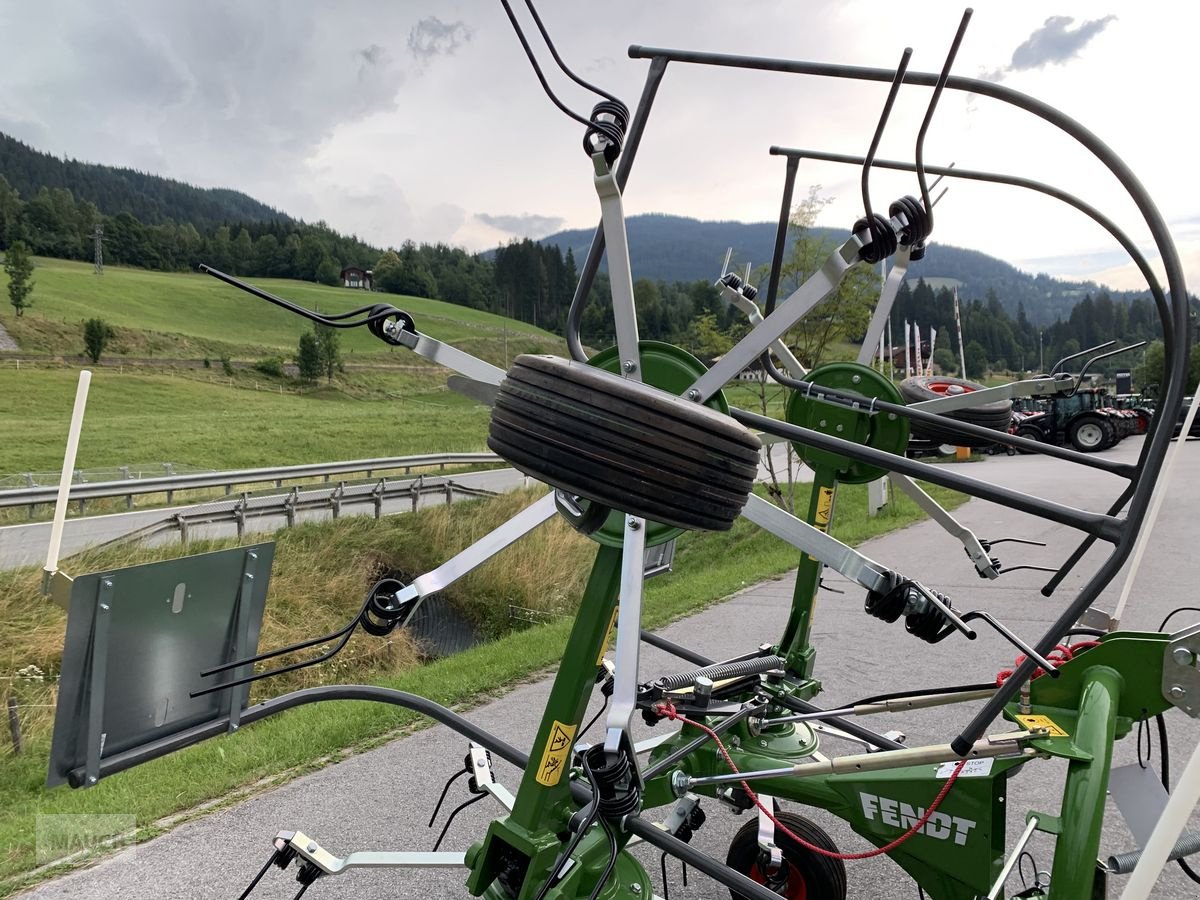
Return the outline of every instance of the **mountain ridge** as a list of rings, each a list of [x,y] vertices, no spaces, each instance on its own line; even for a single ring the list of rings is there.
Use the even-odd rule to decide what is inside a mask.
[[[777,225],[770,222],[709,221],[663,213],[646,213],[627,218],[633,277],[667,281],[716,280],[728,246],[734,248],[733,266],[739,270],[749,261],[757,267],[771,262]],[[1015,316],[1021,304],[1034,324],[1048,325],[1065,316],[1085,295],[1105,292],[1120,302],[1147,296],[1149,292],[1117,291],[1091,281],[1072,281],[1041,274],[1030,274],[1005,261],[977,250],[932,242],[924,259],[910,264],[908,281],[948,279],[958,282],[964,299],[985,299],[990,288],[1008,313]],[[592,241],[593,229],[567,229],[539,239],[539,243],[571,250],[581,264]],[[835,246],[846,238],[846,231],[815,226],[810,232]]]

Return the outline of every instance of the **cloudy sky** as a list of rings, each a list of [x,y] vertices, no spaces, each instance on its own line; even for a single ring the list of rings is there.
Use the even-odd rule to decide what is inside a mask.
[[[474,249],[596,222],[598,209],[578,126],[554,110],[541,92],[497,0],[453,2],[222,0],[194,3],[0,0],[0,129],[52,154],[146,170],[196,184],[236,188],[301,218],[322,220],[384,246],[413,240],[450,242]],[[1130,162],[1175,230],[1194,290],[1200,283],[1200,180],[1187,167],[1198,128],[1189,67],[1200,27],[1200,4],[1125,3],[1066,0],[1036,3],[978,2],[955,72],[995,80],[1053,103],[1091,128]],[[707,219],[772,220],[777,214],[784,162],[766,155],[770,144],[864,153],[887,86],[673,65],[664,82],[626,194],[627,212],[667,212]],[[569,65],[635,105],[648,63],[626,56],[631,43],[891,67],[910,44],[914,70],[938,70],[963,7],[938,0],[905,7],[855,0],[613,0],[606,4],[541,0],[541,12]],[[1029,270],[1141,287],[1118,247],[1096,226],[1044,197],[959,181],[938,207],[937,239],[1001,256]],[[927,161],[1027,175],[1076,192],[1111,215],[1149,250],[1148,236],[1115,181],[1083,151],[1048,127],[983,98],[947,94],[926,142]],[[843,228],[861,213],[855,169],[804,161],[798,180],[833,198],[820,223]],[[908,160],[929,91],[905,87],[879,153]],[[880,172],[871,181],[879,204],[916,188],[911,176]],[[556,75],[552,81],[569,106],[587,112],[593,97]]]

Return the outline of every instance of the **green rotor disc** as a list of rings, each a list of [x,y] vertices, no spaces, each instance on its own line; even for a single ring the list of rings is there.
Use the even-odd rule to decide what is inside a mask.
[[[797,390],[790,393],[785,405],[785,419],[792,424],[893,454],[904,455],[909,440],[909,419],[894,413],[879,412],[872,414],[835,403],[823,402],[807,395],[804,391]],[[811,371],[806,379],[813,384],[863,396],[868,409],[872,398],[901,405],[904,401],[895,385],[888,379],[869,367],[855,363],[840,362],[823,365]],[[794,441],[793,446],[801,459],[812,468],[833,471],[838,482],[855,484],[872,482],[888,474],[884,469],[851,459],[845,455],[818,449]]]

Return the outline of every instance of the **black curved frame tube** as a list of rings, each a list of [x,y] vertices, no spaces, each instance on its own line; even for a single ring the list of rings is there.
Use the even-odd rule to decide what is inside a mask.
[[[1127,253],[1145,279],[1157,309],[1164,332],[1164,344],[1167,365],[1174,348],[1174,331],[1166,299],[1156,275],[1138,247],[1115,222],[1085,201],[1064,190],[1035,180],[1012,175],[951,167],[927,166],[926,171],[943,177],[947,176],[1024,188],[1046,195],[1065,203],[1086,215],[1107,231]],[[855,165],[861,165],[863,157],[823,151],[772,146],[768,153],[785,157],[787,163],[787,189],[790,197],[789,179],[794,180],[795,168],[801,158]],[[1095,543],[1096,538],[1088,534],[1041,589],[1042,596],[1049,597]],[[890,160],[875,160],[872,164],[881,168],[903,171],[916,171],[916,164]],[[1130,499],[1136,486],[1130,483],[1106,512],[1115,516]],[[1143,465],[1151,444],[1146,440],[1139,453],[1137,468]]]
[[[1180,261],[1163,218],[1136,175],[1103,141],[1076,121],[1043,102],[1006,87],[978,79],[953,76],[945,83],[948,88],[998,100],[1034,115],[1074,138],[1105,165],[1131,197],[1149,228],[1165,269],[1172,304],[1169,320],[1173,325],[1172,344],[1179,351],[1171,353],[1163,408],[1176,409],[1183,397],[1188,352],[1188,300]],[[1035,645],[1043,655],[1051,650],[1059,637],[1086,610],[1118,572],[1132,551],[1134,540],[1148,509],[1154,485],[1168,449],[1172,428],[1163,424],[1165,417],[1156,417],[1145,440],[1149,446],[1125,522],[1127,526],[1118,530],[1115,549]],[[896,75],[894,70],[745,56],[633,46],[628,49],[629,57],[653,59],[655,63],[676,62],[873,81],[891,81]],[[1037,664],[1027,659],[973,718],[951,745],[961,756],[982,735],[1033,672]],[[923,72],[906,72],[902,82],[922,86],[936,86],[939,76]]]
[[[886,469],[956,490],[1088,533],[1115,544],[1121,543],[1125,533],[1123,520],[1033,497],[1014,490],[949,471],[942,471],[945,467],[925,464],[738,408],[730,408],[730,416],[748,427]]]

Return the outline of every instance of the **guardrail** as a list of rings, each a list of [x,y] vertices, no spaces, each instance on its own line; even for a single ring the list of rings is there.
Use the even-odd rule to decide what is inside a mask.
[[[172,502],[176,491],[223,487],[228,495],[235,486],[272,483],[278,488],[288,481],[318,478],[328,481],[334,476],[361,473],[371,479],[375,473],[401,471],[408,475],[413,469],[437,467],[443,470],[449,465],[475,465],[501,462],[500,458],[490,452],[448,453],[345,461],[278,467],[168,475],[148,478],[72,484],[69,496],[70,501],[83,503],[90,500],[125,496],[128,506],[132,507],[134,495],[166,493],[168,504]],[[56,502],[57,485],[0,490],[0,509],[26,506],[31,508]]]
[[[374,483],[347,486],[341,483],[332,489],[303,490],[297,485],[288,493],[262,496],[243,495],[236,500],[221,501],[189,507],[159,521],[121,536],[117,541],[142,540],[173,531],[185,546],[205,526],[234,526],[238,538],[244,537],[247,531],[266,530],[250,525],[255,520],[278,520],[274,526],[292,527],[301,521],[325,518],[338,519],[343,514],[356,514],[355,507],[370,506],[375,519],[399,510],[387,510],[401,500],[414,512],[426,497],[435,495],[449,505],[456,500],[495,496],[498,492],[443,477],[421,475],[416,478],[400,481],[381,479]],[[214,537],[210,532],[202,537]]]

